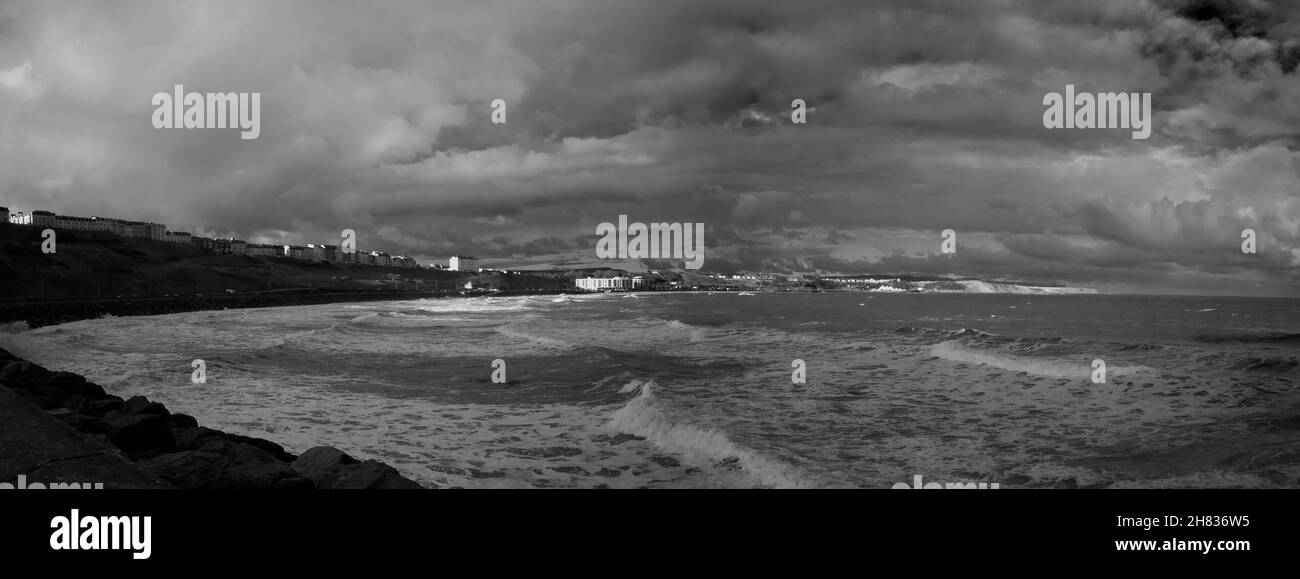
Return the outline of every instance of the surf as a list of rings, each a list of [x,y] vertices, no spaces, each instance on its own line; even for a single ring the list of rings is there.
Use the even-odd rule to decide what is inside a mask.
[[[609,423],[610,428],[619,432],[645,438],[659,448],[683,457],[686,461],[699,466],[715,467],[733,461],[763,486],[791,489],[816,487],[809,477],[795,467],[735,443],[724,431],[715,427],[703,427],[688,423],[676,421],[656,403],[654,392],[656,385],[652,380],[626,389],[639,388],[637,396],[613,414]]]

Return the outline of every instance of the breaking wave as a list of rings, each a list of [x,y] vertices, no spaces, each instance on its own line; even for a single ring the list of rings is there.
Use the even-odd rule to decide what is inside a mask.
[[[656,405],[653,393],[655,386],[653,381],[634,385],[640,390],[638,395],[612,415],[609,427],[620,432],[645,438],[661,449],[683,456],[689,462],[702,465],[722,465],[729,462],[735,463],[764,485],[779,488],[807,488],[815,486],[795,467],[737,444],[730,439],[725,432],[715,427],[705,428],[691,424],[676,422],[662,409]],[[630,384],[623,389],[629,390],[634,386]]]
[[[953,362],[979,364],[1015,372],[1023,372],[1037,376],[1057,378],[1088,378],[1091,374],[1091,356],[1086,360],[1071,360],[1018,356],[1001,352],[976,350],[952,341],[945,341],[931,347],[932,355]],[[1107,366],[1107,374],[1112,375],[1125,375],[1137,373],[1148,368],[1141,366]]]

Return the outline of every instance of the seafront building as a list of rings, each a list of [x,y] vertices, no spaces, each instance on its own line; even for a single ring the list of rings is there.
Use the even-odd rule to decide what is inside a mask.
[[[575,279],[575,285],[579,288],[588,291],[628,291],[638,289],[643,289],[647,287],[647,280],[642,276],[634,276],[630,277],[620,276],[609,278],[597,278],[591,277]]]
[[[478,259],[474,257],[457,255],[450,258],[449,263],[449,270],[454,271],[466,271],[477,272],[479,268]]]
[[[247,244],[247,255],[254,257],[277,257],[281,255],[283,250],[282,246],[270,244]]]
[[[31,225],[46,228],[52,228],[56,226],[57,220],[57,216],[52,212],[40,210],[31,212]]]
[[[338,263],[342,261],[341,258],[340,248],[336,245],[321,245],[323,252],[323,260],[329,263]]]

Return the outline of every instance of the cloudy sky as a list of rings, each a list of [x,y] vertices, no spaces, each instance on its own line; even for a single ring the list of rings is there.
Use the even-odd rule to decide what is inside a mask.
[[[340,229],[355,228],[360,246],[442,261],[452,253],[474,253],[491,265],[595,263],[595,226],[625,213],[633,220],[705,223],[706,271],[905,272],[1048,281],[1112,291],[1298,296],[1300,286],[1300,3],[1257,0],[875,0],[817,1],[693,0],[181,1],[146,2],[0,1],[0,206],[161,221],[176,229],[265,241],[337,242]],[[1125,130],[1047,130],[1042,125],[1044,93],[1063,91],[1067,82],[1086,92],[1151,92],[1155,116],[1151,139],[1134,141]],[[261,92],[261,138],[241,141],[238,131],[154,129],[152,95],[179,84],[198,92]],[[808,124],[790,123],[790,102],[797,97],[809,103]],[[942,229],[958,232],[958,255],[939,255]],[[1241,231],[1257,231],[1258,254],[1241,254]],[[490,102],[507,101],[507,124],[492,124]]]

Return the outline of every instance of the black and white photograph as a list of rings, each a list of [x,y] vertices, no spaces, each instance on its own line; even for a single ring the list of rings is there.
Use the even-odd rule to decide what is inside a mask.
[[[89,513],[75,501],[125,490],[219,502],[244,491],[332,497],[430,497],[451,489],[482,502],[525,492],[729,497],[742,489],[794,501],[835,490],[866,505],[917,497],[887,490],[969,490],[957,502],[1029,495],[1067,504],[1076,496],[1235,490],[1241,496],[1300,487],[1300,2],[1285,0],[0,0],[0,511],[38,495],[60,506],[24,535],[54,560],[97,548],[125,563],[162,554],[148,539],[179,532],[141,506]],[[1254,509],[1188,507],[1097,512],[1103,531],[1080,554],[1163,549],[1166,561],[1241,557]]]

